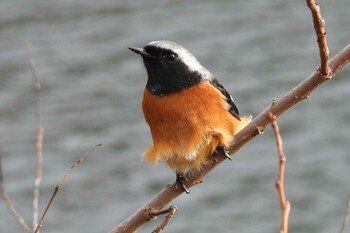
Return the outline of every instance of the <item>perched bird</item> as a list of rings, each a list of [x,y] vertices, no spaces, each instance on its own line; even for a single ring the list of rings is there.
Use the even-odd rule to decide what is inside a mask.
[[[155,164],[161,159],[176,172],[177,182],[189,194],[189,190],[182,184],[188,174],[194,171],[198,171],[212,153],[216,150],[220,151],[230,158],[226,150],[232,141],[233,136],[251,121],[251,116],[239,117],[239,112],[231,96],[215,77],[212,73],[202,66],[196,58],[185,48],[172,41],[152,41],[143,48],[130,47],[129,49],[142,56],[147,72],[148,78],[143,97],[142,108],[145,119],[149,126],[154,144],[143,153],[143,159]]]

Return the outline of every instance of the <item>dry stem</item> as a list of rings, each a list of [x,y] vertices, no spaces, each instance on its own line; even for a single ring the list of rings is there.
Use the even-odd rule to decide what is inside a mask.
[[[10,199],[6,193],[4,187],[3,182],[4,184],[3,178],[2,163],[1,152],[0,155],[0,194],[7,208],[10,213],[17,221],[24,230],[25,232],[30,233],[31,233],[31,231],[29,227],[27,225],[24,220],[19,214],[14,207]]]
[[[38,203],[40,191],[40,186],[42,179],[42,166],[43,156],[42,152],[43,144],[44,129],[42,126],[41,119],[40,100],[40,96],[41,86],[36,74],[36,65],[33,58],[32,53],[31,44],[27,44],[27,49],[30,67],[32,74],[33,82],[33,86],[36,93],[35,105],[36,105],[35,109],[35,113],[37,130],[37,141],[36,145],[37,153],[37,164],[36,177],[34,182],[33,199],[33,231],[38,224],[38,217],[39,219],[38,210]]]
[[[83,156],[72,165],[67,171],[64,175],[60,182],[56,185],[54,191],[46,208],[40,220],[40,221],[36,227],[34,233],[37,233],[41,228],[43,224],[44,219],[56,195],[69,175],[73,169],[87,157],[89,153],[99,146],[102,146],[102,144],[98,144],[86,151]]]
[[[279,176],[277,180],[276,181],[276,188],[279,194],[281,207],[282,211],[282,225],[280,233],[288,233],[288,222],[289,214],[291,209],[291,205],[289,201],[286,198],[284,186],[285,165],[286,161],[285,155],[283,151],[283,143],[282,138],[279,131],[279,127],[276,120],[276,116],[275,116],[271,113],[269,113],[269,118],[275,135],[278,152],[279,160]]]

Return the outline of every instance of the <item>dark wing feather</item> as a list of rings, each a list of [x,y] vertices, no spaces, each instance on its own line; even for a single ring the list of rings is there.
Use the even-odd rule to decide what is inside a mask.
[[[213,78],[210,82],[213,86],[219,90],[227,99],[227,102],[230,106],[229,112],[233,115],[236,119],[241,120],[239,116],[239,112],[237,107],[234,102],[232,97],[219,81],[215,78]]]

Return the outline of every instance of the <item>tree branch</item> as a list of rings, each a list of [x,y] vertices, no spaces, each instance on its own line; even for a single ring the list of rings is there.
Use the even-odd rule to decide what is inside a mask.
[[[231,154],[235,153],[254,137],[262,133],[270,122],[268,116],[269,112],[270,112],[277,117],[302,100],[307,99],[314,90],[330,78],[320,75],[320,71],[316,70],[307,78],[282,97],[273,101],[271,105],[264,110],[249,124],[237,134],[234,136],[233,143],[229,150],[230,155]],[[183,191],[175,188],[175,182],[173,182],[164,187],[154,198],[141,208],[112,230],[111,233],[134,232],[151,219],[145,218],[143,214],[142,214],[145,208],[152,208],[159,210],[183,193]],[[184,182],[185,186],[189,188],[194,185],[200,183],[205,175],[206,175],[227,158],[223,155],[213,154],[200,172],[196,174],[187,181]],[[346,64],[350,61],[350,43],[346,47],[329,61],[329,70],[332,77]]]
[[[277,117],[299,102],[308,98],[313,91],[323,83],[333,77],[343,66],[349,62],[350,58],[350,43],[340,52],[329,61],[328,60],[329,52],[326,41],[325,23],[321,15],[319,5],[313,0],[306,0],[307,4],[311,10],[320,54],[320,67],[315,71],[311,75],[290,91],[279,99],[273,101],[270,106],[264,110],[248,125],[234,137],[232,146],[229,150],[229,154],[235,153],[244,145],[256,136],[262,133],[270,122],[269,117],[270,113]],[[177,197],[182,194],[183,190],[178,190],[174,188],[175,182],[168,185],[162,190],[148,203],[111,231],[111,233],[134,232],[144,224],[152,219],[144,218],[142,214],[146,208],[152,208],[159,210]],[[226,159],[224,155],[215,153],[210,158],[201,171],[196,174],[187,181],[184,182],[184,185],[189,188],[194,185],[200,183],[209,172]]]

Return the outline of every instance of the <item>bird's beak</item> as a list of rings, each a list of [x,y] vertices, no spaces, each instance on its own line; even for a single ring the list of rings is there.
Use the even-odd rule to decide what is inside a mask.
[[[140,48],[132,47],[128,47],[130,50],[140,55],[145,58],[149,58],[156,59],[155,57],[147,53],[144,49]]]

